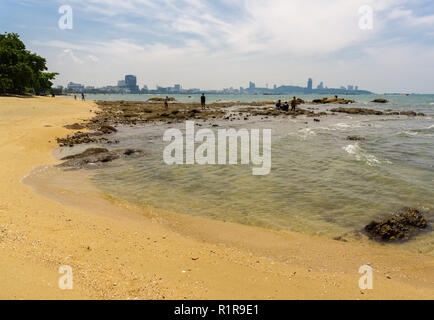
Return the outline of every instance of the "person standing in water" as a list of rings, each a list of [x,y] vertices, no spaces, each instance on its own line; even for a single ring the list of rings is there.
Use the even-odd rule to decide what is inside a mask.
[[[206,98],[204,92],[201,97],[201,102],[202,110],[205,110],[206,108]]]
[[[294,96],[291,102],[291,111],[296,111],[297,101],[296,97]]]

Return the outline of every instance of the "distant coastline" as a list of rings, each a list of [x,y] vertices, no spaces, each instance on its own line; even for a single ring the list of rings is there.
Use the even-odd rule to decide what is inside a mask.
[[[327,95],[367,95],[375,93],[365,90],[351,90],[334,88],[314,89],[309,89],[304,87],[292,86],[282,86],[275,89],[261,88],[238,90],[237,89],[231,90],[203,90],[195,89],[180,91],[171,90],[171,88],[161,88],[158,90],[141,90],[134,92],[130,91],[126,92],[122,92],[117,89],[95,88],[86,88],[78,90],[64,89],[63,94],[75,94],[83,92],[89,94],[182,94],[186,95],[206,93],[205,94],[231,95],[236,94],[241,95],[245,94],[252,95],[299,95],[301,94],[306,95],[310,94]]]

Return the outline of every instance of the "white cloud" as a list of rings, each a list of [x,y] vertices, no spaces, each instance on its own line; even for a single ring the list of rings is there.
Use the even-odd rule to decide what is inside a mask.
[[[65,60],[65,57],[69,57],[74,63],[78,64],[82,64],[85,62],[79,58],[74,54],[73,50],[69,49],[65,49],[59,54],[59,58],[63,61]]]
[[[394,20],[394,19],[398,19],[405,22],[407,25],[412,26],[434,26],[434,15],[416,16],[413,11],[414,10],[399,8],[393,8],[388,15],[389,19]]]
[[[410,46],[411,40],[400,34],[399,29],[390,29],[391,23],[399,22],[399,28],[406,31],[416,28],[425,27],[421,32],[431,34],[434,15],[417,16],[410,6],[419,0],[290,0],[227,0],[221,1],[231,9],[220,11],[210,1],[188,0],[123,0],[70,0],[72,6],[88,19],[102,21],[111,32],[115,29],[126,34],[126,30],[142,31],[157,37],[152,43],[144,43],[137,37],[133,39],[111,38],[105,34],[97,41],[84,40],[79,42],[51,41],[35,45],[67,50],[72,62],[87,66],[82,68],[67,67],[56,57],[49,67],[59,72],[65,79],[85,82],[95,78],[95,85],[107,84],[108,79],[114,83],[125,73],[136,73],[141,81],[151,85],[168,85],[183,81],[184,86],[207,88],[243,84],[250,80],[261,79],[265,82],[304,84],[306,78],[312,76],[336,86],[360,81],[360,86],[368,89],[389,88],[387,83],[377,82],[370,77],[374,74],[376,79],[392,78],[397,87],[401,83],[410,86],[400,75],[404,67],[398,63],[392,64],[396,60],[412,63],[404,53],[414,56],[417,51],[432,52],[432,44]],[[360,17],[359,8],[364,5],[372,5],[375,13],[374,29],[370,31],[359,30],[358,25]],[[413,63],[413,72],[426,73],[423,64],[433,63],[428,54],[421,54],[419,63]],[[345,49],[353,53],[345,55]]]

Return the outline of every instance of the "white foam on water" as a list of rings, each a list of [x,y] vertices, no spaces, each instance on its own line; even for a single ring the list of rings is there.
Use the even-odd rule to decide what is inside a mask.
[[[377,165],[381,163],[375,156],[368,153],[356,143],[357,144],[351,144],[344,147],[343,148],[347,153],[354,156],[358,161],[362,161],[366,162],[369,166],[372,166]]]
[[[332,126],[333,129],[334,127],[334,130],[345,130],[353,128],[360,128],[366,126],[359,122],[354,122],[352,123],[338,123]]]
[[[315,136],[317,135],[315,131],[309,128],[305,128],[298,131],[298,137],[302,138],[304,140],[308,139],[310,137]]]
[[[346,123],[339,123],[334,126],[337,128],[346,128],[344,129],[348,128],[351,128],[352,126],[350,124]]]
[[[418,135],[419,133],[415,131],[402,131],[397,134],[403,134],[407,135],[414,136]]]

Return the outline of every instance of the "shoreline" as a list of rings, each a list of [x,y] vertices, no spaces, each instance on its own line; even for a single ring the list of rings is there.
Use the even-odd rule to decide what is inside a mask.
[[[11,107],[3,117],[13,121],[25,123],[24,134],[14,141],[1,141],[0,147],[18,160],[27,155],[22,164],[16,163],[12,171],[3,168],[3,175],[8,178],[1,186],[1,211],[10,215],[1,215],[0,225],[8,236],[0,240],[1,255],[9,258],[1,262],[0,267],[3,272],[0,283],[8,283],[9,287],[0,289],[0,297],[7,299],[18,298],[42,299],[48,297],[58,298],[103,299],[308,299],[430,299],[434,296],[434,258],[427,256],[360,244],[340,242],[298,234],[275,232],[252,227],[175,214],[151,211],[144,215],[136,214],[137,209],[122,203],[114,204],[96,197],[85,208],[66,205],[43,197],[18,182],[37,166],[58,163],[52,156],[54,136],[61,136],[72,131],[60,127],[91,115],[88,108],[95,109],[96,105],[60,98],[32,98],[33,109],[17,98],[0,98],[1,107],[11,102],[23,109],[14,112]],[[72,265],[74,272],[74,290],[69,292],[57,289],[58,267],[62,264]],[[374,269],[374,290],[361,292],[358,286],[358,267],[369,263]],[[29,265],[38,275],[21,273],[22,265]],[[10,270],[20,274],[17,285],[5,279],[15,276]],[[21,291],[26,283],[33,283],[33,291]],[[71,203],[82,203],[83,194],[79,194]],[[64,111],[65,106],[79,106],[79,110]],[[44,127],[43,123],[52,121],[56,127]],[[43,117],[52,112],[52,118]],[[9,135],[3,127],[3,134]]]

